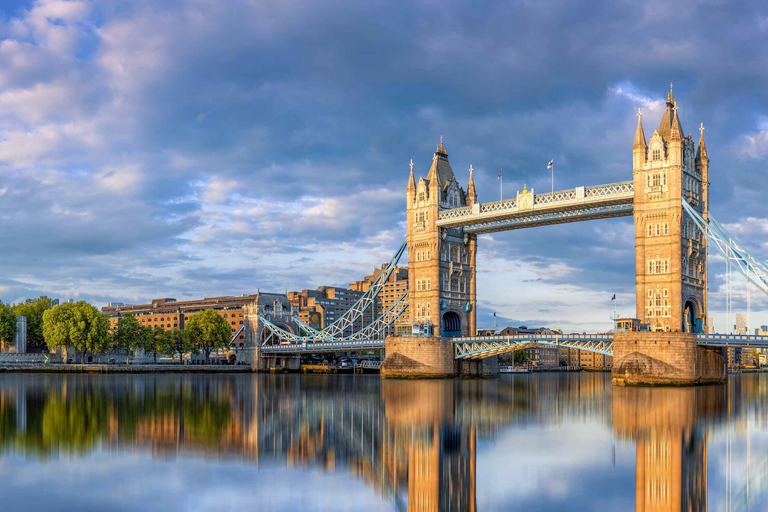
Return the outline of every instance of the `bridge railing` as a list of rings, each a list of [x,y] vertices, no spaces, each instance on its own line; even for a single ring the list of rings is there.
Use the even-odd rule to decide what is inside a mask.
[[[467,206],[441,210],[438,214],[438,224],[448,224],[452,221],[487,218],[502,214],[523,211],[527,212],[542,207],[549,207],[553,208],[582,205],[586,206],[610,200],[629,200],[634,198],[634,188],[632,180],[588,187],[577,187],[572,189],[543,193],[534,195],[532,207],[518,208],[518,198],[513,198],[479,204],[474,206]]]
[[[751,347],[764,348],[768,348],[768,336],[754,335],[724,334],[697,334],[697,343],[701,345],[731,347],[743,347],[747,348]]]

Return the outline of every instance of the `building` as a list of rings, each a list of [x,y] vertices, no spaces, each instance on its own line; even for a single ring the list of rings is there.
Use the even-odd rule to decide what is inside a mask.
[[[759,328],[755,328],[755,335],[759,336],[763,336],[768,335],[768,325],[763,325]]]
[[[314,290],[306,289],[299,292],[288,292],[287,296],[292,306],[298,309],[299,320],[316,329],[324,329],[335,322],[351,308],[365,293],[361,291],[337,287],[321,286]],[[364,312],[360,319],[355,322],[354,329],[359,329],[373,321],[376,315],[376,303]]]
[[[748,332],[747,320],[745,314],[736,314],[736,323],[734,326],[734,330],[735,334],[742,335],[746,335]]]
[[[395,304],[409,289],[408,267],[396,267],[383,287],[376,300],[376,317],[379,318],[395,305]],[[386,269],[388,264],[384,263],[381,267],[374,270],[373,274],[365,276],[363,280],[350,284],[350,289],[362,292],[367,292],[373,284]],[[389,336],[395,335],[395,322],[382,332],[384,335]],[[409,324],[408,310],[406,310],[396,323]]]
[[[707,280],[707,240],[687,215],[683,215],[682,197],[706,218],[709,181],[709,160],[703,137],[703,124],[700,130],[700,137],[697,149],[691,136],[685,136],[679,117],[675,99],[670,88],[666,108],[660,124],[646,143],[640,112],[633,146],[634,218],[636,229],[636,317],[643,323],[648,323],[651,331],[692,332],[706,332],[707,297],[705,292]]]
[[[436,224],[440,208],[471,207],[478,200],[471,169],[466,190],[461,187],[452,170],[442,138],[436,149],[428,175],[415,180],[412,161],[407,187],[407,234],[409,273],[409,316],[412,323],[429,327],[435,336],[469,336],[476,331],[474,307],[476,288],[475,268],[477,240],[474,234],[465,233],[460,229],[439,229]]]
[[[142,325],[153,327],[158,326],[164,329],[169,330],[176,328],[183,329],[186,321],[194,314],[212,308],[230,324],[233,337],[243,325],[244,319],[244,307],[256,300],[257,294],[234,297],[230,296],[210,297],[202,299],[183,301],[178,301],[172,298],[163,298],[153,299],[150,304],[130,305],[115,305],[103,307],[101,311],[109,316],[110,327],[114,328],[121,316],[130,313],[134,315]],[[244,341],[244,336],[241,332],[235,341],[235,345],[242,346]]]

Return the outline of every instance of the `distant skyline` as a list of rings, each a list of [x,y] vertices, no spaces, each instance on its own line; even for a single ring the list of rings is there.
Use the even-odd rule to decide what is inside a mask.
[[[190,298],[352,284],[389,259],[405,237],[405,190],[411,158],[415,174],[426,174],[441,134],[456,176],[464,187],[472,164],[480,202],[499,199],[498,169],[503,168],[505,198],[526,186],[542,192],[550,190],[549,160],[555,160],[555,190],[630,179],[636,112],[641,107],[647,136],[658,126],[669,86],[673,82],[683,128],[697,140],[701,122],[711,161],[711,212],[762,258],[768,257],[768,88],[768,4],[756,1],[607,2],[585,5],[565,2],[413,2],[402,4],[288,0],[251,2],[149,1],[3,1],[0,20],[0,301],[15,302],[41,295],[94,302],[144,303],[158,297]],[[579,332],[609,330],[615,292],[620,315],[635,314],[633,224],[628,218],[547,227],[481,236],[478,255],[478,326],[505,325],[551,326]],[[710,249],[709,308],[717,330],[725,331],[725,265]],[[768,298],[753,290],[750,330],[768,322]],[[736,313],[746,313],[746,284],[736,275]]]

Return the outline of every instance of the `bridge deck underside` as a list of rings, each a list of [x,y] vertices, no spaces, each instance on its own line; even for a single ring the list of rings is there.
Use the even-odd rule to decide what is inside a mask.
[[[530,227],[633,215],[634,190],[632,181],[617,183],[592,187],[585,187],[532,196],[534,198],[526,202],[519,198],[443,210],[439,214],[436,224],[442,228],[461,227],[466,232],[479,234]]]

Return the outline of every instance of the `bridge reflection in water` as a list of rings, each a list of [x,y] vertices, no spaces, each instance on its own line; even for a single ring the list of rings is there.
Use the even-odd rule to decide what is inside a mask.
[[[557,375],[533,377],[514,377],[491,381],[396,381],[373,378],[293,376],[56,376],[42,380],[35,376],[9,375],[0,377],[0,446],[5,453],[43,461],[65,455],[76,458],[101,450],[116,456],[132,452],[151,452],[155,458],[198,457],[241,461],[258,466],[266,461],[308,471],[345,472],[374,489],[393,509],[413,511],[477,511],[477,444],[492,441],[505,429],[572,423],[588,418],[613,429],[618,440],[636,444],[635,511],[707,511],[707,438],[742,414],[742,399],[761,404],[766,387],[763,377],[753,377],[747,390],[734,378],[730,394],[725,386],[686,388],[612,388],[606,375]],[[513,465],[516,453],[505,454]]]

